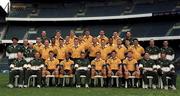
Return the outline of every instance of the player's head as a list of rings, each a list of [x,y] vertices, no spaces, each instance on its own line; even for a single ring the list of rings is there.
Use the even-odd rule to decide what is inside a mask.
[[[127,58],[132,58],[133,51],[132,53],[132,51],[128,51],[127,54]]]
[[[35,52],[34,57],[37,59],[39,59],[41,56],[39,52]]]
[[[36,38],[36,43],[41,43],[41,38],[39,37]]]
[[[26,46],[28,45],[28,39],[24,39],[23,41],[23,45]]]
[[[114,49],[111,53],[111,57],[114,58],[115,58],[117,53]]]
[[[150,58],[149,53],[145,52],[147,53],[144,53],[144,59],[149,59]]]
[[[46,35],[46,31],[42,31],[41,34],[42,37],[45,37]]]
[[[105,34],[104,30],[100,30],[99,34],[100,36],[104,36]]]
[[[12,40],[13,44],[17,44],[19,39],[16,37],[14,37],[10,40]]]
[[[165,41],[163,41],[163,45],[164,47],[168,47],[169,44],[167,40]]]
[[[17,58],[20,59],[24,58],[23,57],[23,53],[22,52],[18,52],[17,54]]]
[[[139,43],[138,39],[133,39],[133,45],[137,46]]]
[[[49,40],[47,39],[45,39],[44,43],[45,47],[48,47],[49,45]]]
[[[101,54],[98,50],[98,52],[96,52],[96,57],[97,59],[101,58]]]
[[[54,52],[53,51],[49,51],[49,54],[50,58],[54,58]]]
[[[155,42],[152,38],[149,42],[150,47],[151,46],[154,46],[155,44]]]
[[[86,56],[85,52],[81,52],[80,54],[80,58],[82,58],[82,59],[86,57]]]

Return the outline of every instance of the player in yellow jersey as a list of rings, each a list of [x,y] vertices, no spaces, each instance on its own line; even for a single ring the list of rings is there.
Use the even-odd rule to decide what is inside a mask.
[[[53,51],[49,51],[49,58],[45,60],[45,66],[42,71],[42,77],[44,78],[43,81],[46,82],[44,81],[46,76],[49,75],[55,75],[56,79],[56,83],[57,85],[57,80],[59,76],[60,73],[59,72],[61,66],[59,64],[59,60],[54,57],[54,52]],[[63,74],[62,72],[61,74]]]
[[[89,57],[90,61],[94,60],[96,56],[96,52],[99,52],[100,50],[100,46],[98,42],[96,37],[95,36],[92,40],[92,43],[90,44],[88,49],[89,53]]]
[[[109,86],[111,86],[111,82],[110,84],[111,80],[111,76],[118,76],[120,79],[121,80],[123,76],[122,71],[122,66],[121,61],[118,57],[117,59],[117,52],[116,51],[112,51],[111,53],[111,57],[107,60],[108,70],[108,76],[107,74],[108,78],[107,77]]]
[[[135,76],[135,83],[133,84],[137,84],[137,82],[140,77],[140,72],[137,60],[133,58],[133,54],[132,51],[128,51],[127,56],[127,58],[123,60],[124,67],[122,68],[124,68],[124,72],[125,76],[124,75],[125,80],[130,81],[128,80],[129,76]],[[131,86],[135,86],[137,85],[133,85]],[[125,87],[127,87],[126,85]]]
[[[40,48],[41,50],[44,46],[41,41],[41,39],[42,38],[38,37],[36,39],[36,44],[34,44],[33,48],[38,52],[40,52]]]
[[[49,52],[54,50],[52,48],[49,44],[49,40],[47,38],[44,42],[44,47],[43,47],[40,49],[41,57],[44,61],[45,60],[49,58]]]

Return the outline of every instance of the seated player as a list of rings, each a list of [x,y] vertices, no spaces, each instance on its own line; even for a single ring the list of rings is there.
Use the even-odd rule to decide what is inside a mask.
[[[45,68],[44,66],[42,72],[43,82],[45,82],[45,79],[47,75],[55,75],[56,79],[56,82],[58,78],[60,73],[59,72],[61,66],[57,65],[59,64],[59,60],[54,57],[54,55],[53,51],[49,51],[49,57],[46,61],[45,59]],[[57,85],[57,82],[56,83]]]
[[[154,60],[150,59],[149,54],[150,53],[145,53],[143,58],[140,60],[139,65],[139,66],[142,71],[143,79],[145,84],[144,85],[145,90],[147,87],[148,89],[148,80],[147,76],[152,76],[153,77],[152,82],[153,85],[152,86],[154,90],[158,84],[158,76],[157,69],[155,68],[153,68],[156,64]]]
[[[100,55],[101,57],[101,53],[100,52],[96,52],[96,57],[91,63],[91,78],[92,78],[97,75],[103,76],[103,78],[104,78],[108,77],[106,75],[106,70],[107,72],[106,68],[107,70],[105,63],[105,61],[101,59]]]
[[[166,55],[166,53],[161,53],[161,56],[159,60],[158,58],[156,65],[157,63],[157,67],[162,73],[162,78],[164,89],[168,90],[166,89],[168,89],[168,85],[166,79],[166,77],[170,77],[172,79],[168,80],[170,81],[169,84],[173,90],[176,90],[176,80],[177,74],[176,76],[175,68],[171,61],[167,60]]]
[[[85,58],[86,54],[85,56],[85,52],[81,52],[80,55],[80,59],[78,59],[75,63],[76,72],[75,70],[76,85],[77,83],[76,87],[79,88],[81,87],[80,82],[81,84],[80,75],[85,75],[86,76],[85,81],[85,87],[88,88],[89,87],[88,83],[89,85],[90,73],[90,64],[89,59]]]
[[[66,75],[73,75],[73,69],[74,61],[71,60],[70,57],[69,53],[66,52],[65,55],[65,59],[59,63],[62,65],[63,65],[64,73]]]
[[[129,78],[129,76],[135,76],[135,83],[133,84],[137,84],[137,82],[140,77],[140,72],[137,62],[137,60],[132,57],[132,53],[133,55],[132,51],[128,51],[127,54],[127,58],[124,60],[123,61],[124,67],[123,65],[124,70],[124,74],[125,76],[124,77],[126,81],[130,81],[128,80]],[[133,86],[137,86],[135,85],[130,85]],[[128,87],[126,86],[125,86],[126,88]]]
[[[27,70],[25,72],[25,77],[24,86],[26,89],[28,82],[28,80],[31,75],[37,75],[37,87],[40,88],[41,86],[41,80],[42,74],[41,76],[42,72],[42,68],[44,67],[44,62],[40,57],[40,53],[38,52],[37,51],[34,55],[34,59],[30,61],[30,62],[27,66]]]
[[[108,84],[112,84],[110,83],[111,81],[110,82],[111,78],[110,80],[111,76],[115,75],[113,76],[119,76],[121,79],[123,76],[122,71],[122,67],[119,67],[123,65],[121,65],[121,61],[118,57],[117,59],[117,52],[116,51],[112,51],[111,53],[111,57],[107,60],[108,71],[108,75],[107,73],[108,79],[107,77],[108,81]]]
[[[14,77],[17,75],[19,75],[19,81],[18,86],[19,88],[23,88],[24,73],[23,69],[24,69],[25,66],[23,66],[27,64],[26,60],[23,59],[23,54],[20,52],[18,52],[17,55],[17,59],[14,60],[10,66],[9,80],[9,84],[7,85],[9,88],[13,88],[14,86]]]

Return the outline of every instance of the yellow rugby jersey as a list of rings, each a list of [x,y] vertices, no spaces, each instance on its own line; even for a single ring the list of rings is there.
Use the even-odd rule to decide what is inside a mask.
[[[131,50],[133,53],[133,58],[137,60],[139,60],[143,57],[141,56],[144,52],[144,48],[142,46],[138,45],[139,46],[133,46],[133,44],[131,48],[133,49]]]
[[[74,63],[75,62],[69,59],[69,60],[64,59],[64,60],[59,63],[63,65],[65,70],[71,70],[72,68],[71,67],[72,63],[73,65]]]
[[[118,66],[121,62],[122,61],[118,58],[116,57],[114,58],[110,58],[107,60],[107,64],[109,64],[111,70],[118,70]]]
[[[62,59],[60,60],[65,59],[65,56],[66,52],[68,52],[67,48],[64,46],[60,46],[55,49],[55,54],[56,52],[57,56],[56,58],[58,59]]]
[[[115,50],[117,53],[117,57],[121,60],[125,58],[125,53],[127,52],[127,48],[123,45],[118,45],[115,49]]]
[[[49,58],[49,52],[54,50],[49,46],[50,47],[46,47],[44,46],[41,50],[40,48],[41,58],[46,60],[47,59]]]
[[[80,54],[83,50],[84,53],[84,49],[82,47],[78,46],[77,47],[73,46],[70,51],[71,53],[71,57],[74,58],[80,58]]]
[[[88,49],[90,53],[89,54],[90,57],[96,57],[96,53],[100,51],[100,47],[97,43],[96,45],[91,44]]]
[[[112,51],[116,49],[116,45],[114,44],[110,45],[108,44],[107,46],[109,50],[109,53],[113,52]]]
[[[55,36],[55,45],[59,46],[59,40],[64,38]]]
[[[50,46],[52,49],[54,53],[56,53],[56,49],[59,47],[56,45],[54,45],[50,44]]]
[[[74,39],[78,37],[75,36],[74,37],[70,37],[69,39],[69,43],[72,44],[74,44]]]
[[[128,71],[135,71],[136,69],[137,60],[132,58],[133,59],[129,60],[126,58],[127,59],[123,60],[123,62],[126,66]]]
[[[91,65],[95,65],[95,70],[102,70],[102,67],[104,63],[105,65],[105,61],[100,58],[101,59],[94,59],[91,63]]]
[[[41,43],[39,44],[35,43],[37,44],[34,44],[33,48],[38,52],[40,52],[40,50],[45,46]]]
[[[103,60],[107,60],[108,58],[108,56],[109,52],[110,52],[108,47],[106,46],[107,47],[102,48],[104,47],[100,47],[101,57]]]
[[[115,38],[116,37],[112,36],[113,42],[113,44],[117,45],[117,40],[122,38],[119,37],[119,36]]]
[[[105,40],[106,44],[107,43],[109,39],[105,36],[102,37],[98,36],[97,38],[99,43],[101,43],[101,40]]]
[[[67,51],[70,52],[71,52],[71,48],[73,47],[73,44],[65,42],[67,43],[63,44],[65,45]]]
[[[83,39],[87,44],[91,44],[92,40],[93,37],[91,35],[87,36],[85,35],[84,34]]]
[[[59,60],[55,58],[54,57],[51,61],[50,59],[45,60],[45,64],[47,65],[47,69],[51,70],[55,70],[56,69],[56,65],[59,64]]]

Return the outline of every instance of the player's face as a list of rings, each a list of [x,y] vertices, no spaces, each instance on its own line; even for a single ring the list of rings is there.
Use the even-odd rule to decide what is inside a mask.
[[[85,31],[85,35],[90,35],[90,31]]]
[[[125,40],[125,45],[128,46],[130,45],[130,41],[129,40]]]
[[[115,58],[116,56],[116,52],[112,52],[111,54],[112,58]]]
[[[118,35],[118,32],[114,32],[113,35],[115,37],[119,36]]]
[[[46,31],[43,31],[41,34],[41,36],[46,36]]]
[[[98,54],[97,52],[96,57],[98,60],[101,56],[101,54],[99,53]]]
[[[56,36],[59,37],[61,36],[61,32],[56,32]]]
[[[127,37],[131,37],[131,32],[127,32],[126,35]]]
[[[33,48],[33,43],[29,43],[28,47],[31,48]]]
[[[134,45],[138,45],[138,41],[136,40],[134,40],[133,43]]]
[[[14,43],[12,44],[17,44],[19,42],[15,39],[14,38],[12,42]]]
[[[145,59],[149,59],[149,54],[147,53],[145,53],[144,57]]]
[[[26,47],[28,44],[28,40],[26,38],[23,42],[23,43]]]
[[[149,43],[152,47],[155,43],[154,40],[150,40],[150,43]]]
[[[75,39],[74,41],[74,45],[78,45],[79,43],[78,39]]]
[[[128,52],[127,56],[128,58],[132,58],[132,52]]]
[[[92,41],[93,43],[97,43],[97,39],[95,38],[93,38]]]
[[[101,37],[102,36],[106,33],[102,30],[100,32]]]
[[[163,44],[163,46],[168,46],[168,41],[164,41]]]
[[[36,43],[41,43],[41,38],[36,38]]]
[[[52,52],[49,53],[50,58],[53,58],[54,57],[54,53]]]
[[[122,40],[120,39],[117,40],[117,45],[121,45],[122,44]]]
[[[49,41],[47,40],[45,40],[44,44],[47,48],[49,45]]]
[[[40,53],[36,52],[38,53],[35,53],[35,58],[40,58]]]
[[[161,54],[161,58],[164,59],[166,58],[166,54],[162,53]]]
[[[81,53],[81,58],[85,58],[85,53]]]
[[[17,53],[17,58],[20,59],[24,58],[23,57],[23,54],[20,52]]]

